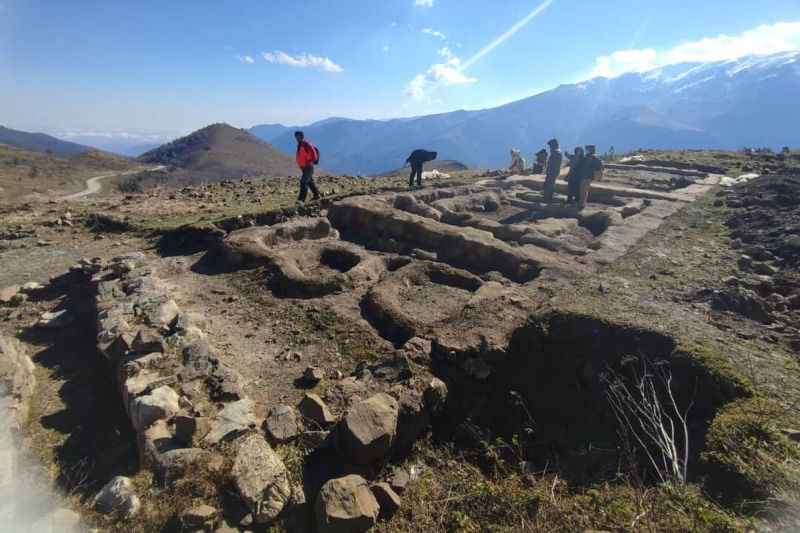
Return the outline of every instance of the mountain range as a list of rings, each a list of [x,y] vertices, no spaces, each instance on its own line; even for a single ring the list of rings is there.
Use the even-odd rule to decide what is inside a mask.
[[[658,68],[647,72],[632,72],[612,78],[595,78],[581,83],[566,85],[500,107],[476,111],[459,111],[407,119],[379,120],[330,119],[304,127],[307,136],[320,150],[323,164],[332,171],[351,174],[373,174],[400,167],[413,149],[424,148],[439,152],[440,158],[457,160],[472,166],[492,168],[507,165],[509,148],[521,149],[527,158],[543,147],[549,138],[559,138],[563,148],[571,150],[576,145],[595,143],[601,153],[614,147],[617,153],[643,148],[736,149],[743,145],[776,148],[800,145],[800,98],[800,52],[787,52],[777,54],[706,63],[685,63]],[[249,129],[253,134],[283,150],[293,154],[296,145],[293,135],[294,128],[280,125],[260,125]]]

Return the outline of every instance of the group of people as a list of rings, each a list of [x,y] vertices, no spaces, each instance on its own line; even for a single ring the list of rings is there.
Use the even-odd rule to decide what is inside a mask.
[[[596,148],[594,145],[587,145],[584,147],[577,146],[572,155],[567,153],[566,156],[569,160],[569,170],[565,178],[568,184],[567,205],[577,201],[579,208],[585,208],[589,190],[592,182],[603,179],[604,165],[601,159],[595,154]]]
[[[545,173],[545,182],[543,188],[544,202],[552,203],[556,179],[561,175],[563,159],[567,157],[569,170],[565,177],[568,185],[567,204],[577,203],[580,209],[585,207],[590,186],[593,181],[602,179],[603,163],[595,154],[595,146],[576,147],[574,154],[563,153],[556,138],[547,142],[550,149],[549,155],[544,149],[536,153],[533,168],[534,173]],[[319,163],[319,151],[313,144],[306,140],[303,131],[296,131],[295,136],[297,143],[296,161],[302,172],[298,202],[305,202],[309,189],[313,195],[313,200],[319,200],[321,196],[313,178],[315,165]],[[438,154],[427,150],[419,149],[413,151],[406,161],[404,167],[411,164],[411,172],[409,180],[409,187],[414,187],[415,179],[417,187],[422,187],[422,176],[424,163],[435,160]],[[510,169],[515,172],[523,172],[525,168],[525,161],[519,150],[511,149],[512,160]]]
[[[604,167],[603,162],[595,155],[595,146],[576,147],[574,154],[564,153],[559,147],[558,139],[552,139],[547,143],[550,150],[549,154],[543,149],[536,153],[532,169],[535,174],[545,173],[545,182],[543,188],[544,202],[552,203],[555,185],[556,181],[561,173],[564,157],[568,160],[569,171],[564,178],[568,185],[567,204],[577,203],[580,209],[585,207],[591,182],[602,178]],[[512,149],[510,170],[514,172],[521,172],[525,170],[525,161],[519,150]]]

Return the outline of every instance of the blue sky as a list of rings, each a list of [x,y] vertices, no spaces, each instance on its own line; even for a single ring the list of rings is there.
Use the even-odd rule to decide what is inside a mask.
[[[800,3],[796,0],[745,1],[741,0],[588,1],[562,0],[493,2],[472,0],[306,0],[298,3],[269,0],[0,0],[0,124],[85,140],[115,136],[145,142],[176,136],[221,120],[243,128],[262,123],[303,124],[331,116],[382,118],[491,107],[595,75],[611,75],[682,60],[709,60],[800,48]]]

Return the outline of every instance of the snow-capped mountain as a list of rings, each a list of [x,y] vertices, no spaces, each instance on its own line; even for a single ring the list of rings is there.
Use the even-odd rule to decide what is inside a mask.
[[[613,145],[618,152],[641,148],[733,149],[743,146],[800,147],[800,52],[786,52],[767,56],[750,56],[734,60],[705,63],[686,63],[666,66],[642,73],[627,73],[614,78],[597,78],[576,84],[566,85],[496,108],[479,111],[460,111],[411,119],[379,121],[332,120],[305,128],[307,135],[322,150],[326,168],[339,172],[369,174],[401,166],[410,151],[420,147],[438,151],[442,159],[455,159],[474,166],[495,167],[506,165],[509,148],[520,148],[528,158],[552,137],[560,138],[564,149],[593,142],[601,153]],[[295,144],[292,134],[287,132],[266,140],[279,148],[293,153]]]

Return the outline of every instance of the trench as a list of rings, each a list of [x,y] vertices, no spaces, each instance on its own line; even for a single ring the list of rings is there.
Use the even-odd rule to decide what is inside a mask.
[[[453,365],[436,363],[432,371],[449,386],[447,415],[440,418],[434,428],[434,437],[441,441],[454,442],[460,449],[481,452],[485,442],[504,442],[495,448],[508,465],[526,461],[528,471],[557,473],[571,484],[584,485],[613,479],[620,472],[635,472],[646,482],[658,481],[643,449],[628,454],[619,434],[619,425],[605,394],[610,384],[604,379],[613,370],[629,378],[635,368],[632,357],[646,357],[648,361],[661,365],[673,376],[672,389],[678,406],[683,409],[692,403],[688,418],[690,476],[700,473],[699,462],[709,424],[719,408],[743,393],[732,384],[676,348],[675,340],[657,332],[609,323],[585,316],[556,313],[534,319],[517,330],[511,339],[506,360],[492,365],[492,376],[484,382],[470,378]],[[659,389],[659,396],[666,402],[665,390]],[[516,439],[520,445],[510,445]]]

